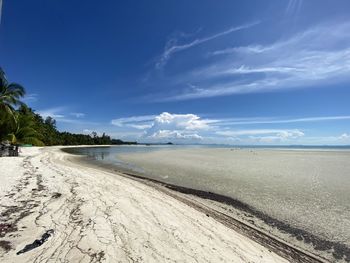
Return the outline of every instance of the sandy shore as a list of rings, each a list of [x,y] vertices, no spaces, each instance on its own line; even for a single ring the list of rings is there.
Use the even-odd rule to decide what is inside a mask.
[[[1,175],[0,210],[0,262],[7,262],[211,262],[288,262],[286,260],[250,239],[238,233],[182,202],[145,184],[108,172],[68,161],[68,154],[62,152],[57,148],[24,148],[21,157],[0,158]]]

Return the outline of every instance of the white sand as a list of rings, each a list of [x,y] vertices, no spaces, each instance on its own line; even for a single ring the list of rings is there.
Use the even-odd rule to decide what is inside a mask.
[[[0,244],[5,241],[12,247],[7,251],[0,246],[0,262],[287,262],[266,248],[219,223],[210,217],[167,195],[139,182],[104,171],[76,164],[67,160],[68,154],[61,152],[57,147],[39,148],[25,148],[21,157],[0,158],[0,177],[1,181],[0,196],[0,224],[15,224],[19,230],[0,232]],[[53,229],[54,233],[43,245],[20,255],[15,255],[18,251],[42,236],[48,229]]]

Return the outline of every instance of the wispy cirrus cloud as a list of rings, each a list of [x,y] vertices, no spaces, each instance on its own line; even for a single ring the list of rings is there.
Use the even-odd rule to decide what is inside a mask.
[[[298,129],[287,130],[279,129],[252,129],[248,130],[233,130],[221,131],[217,131],[216,134],[226,136],[230,136],[230,137],[234,136],[251,135],[258,135],[275,134],[280,135],[278,136],[286,138],[293,137],[297,137],[304,136],[304,133]]]
[[[77,118],[81,118],[85,117],[85,114],[80,112],[73,112],[69,114]]]
[[[161,68],[164,66],[174,53],[179,52],[204,43],[229,34],[237,31],[249,28],[256,25],[260,23],[260,21],[256,21],[254,22],[235,27],[231,27],[230,29],[223,31],[207,37],[201,38],[196,39],[191,42],[182,44],[177,44],[177,40],[173,39],[169,40],[159,60],[156,64],[156,68]]]
[[[300,10],[303,3],[303,0],[289,0],[288,4],[285,11],[287,15],[293,15],[298,14]]]
[[[111,120],[111,124],[118,127],[129,127],[142,130],[145,129],[150,128],[152,123],[152,122],[156,116],[157,115],[144,115],[142,116],[134,116],[122,118],[119,118]]]
[[[85,117],[85,114],[80,112],[67,112],[69,108],[64,106],[60,106],[58,107],[54,107],[46,109],[40,110],[37,113],[41,115],[43,118],[50,117],[60,119],[66,118],[68,116],[73,116],[76,118],[80,118]]]
[[[265,47],[260,45],[251,45],[249,46],[243,46],[227,48],[210,52],[209,51],[209,55],[213,56],[218,55],[222,55],[236,53],[245,53],[249,54],[250,52],[251,54],[258,53],[256,54],[264,52],[270,49],[269,47]]]
[[[85,114],[83,113],[69,112],[69,108],[64,106],[60,106],[58,107],[54,107],[46,109],[38,110],[37,113],[41,115],[44,119],[48,117],[52,117],[53,118],[59,123],[81,124],[90,125],[98,125],[98,123],[96,122],[85,120],[87,121],[80,120],[81,118],[85,116]]]
[[[32,103],[38,101],[38,96],[39,98],[38,94],[32,93],[30,94],[26,94],[22,99],[23,102],[27,104],[30,103]]]
[[[191,73],[186,72],[183,76],[177,76],[183,82],[178,84],[177,93],[170,96],[158,96],[155,100],[161,102],[205,98],[228,95],[277,91],[300,88],[309,88],[346,82],[350,79],[350,21],[318,25],[286,39],[267,45],[255,44],[226,48],[210,52],[211,58],[206,65],[193,69]],[[196,83],[195,88],[188,89],[188,83]]]
[[[0,0],[0,25],[1,25],[2,11],[2,0]]]
[[[60,119],[58,118],[63,118],[65,117],[63,113],[66,109],[66,107],[52,107],[54,108],[50,108],[37,111],[37,113],[41,115],[44,118],[50,117]]]
[[[251,143],[267,143],[267,144],[289,142],[300,138],[306,135],[301,130],[297,129],[252,129],[248,130],[237,130],[219,131],[215,133],[235,140],[239,139],[240,142]]]
[[[249,118],[226,119],[222,119],[216,124],[219,125],[234,125],[267,124],[282,124],[295,123],[312,122],[316,122],[335,121],[350,120],[350,115],[343,115],[341,116],[317,116],[313,117],[297,118],[283,118],[285,119],[277,118],[267,118],[261,117],[255,118],[257,117]]]

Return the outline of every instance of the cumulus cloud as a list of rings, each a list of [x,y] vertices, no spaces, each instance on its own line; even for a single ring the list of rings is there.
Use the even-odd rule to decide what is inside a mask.
[[[203,137],[197,132],[210,130],[211,128],[210,124],[216,121],[213,120],[201,119],[198,115],[192,114],[175,114],[164,112],[158,115],[153,115],[135,116],[123,118],[112,119],[111,124],[120,128],[130,128],[142,130],[144,131],[142,138],[146,140],[156,140],[160,141],[164,139],[180,141],[185,140],[190,141],[203,139]]]
[[[165,129],[172,130],[198,130],[209,129],[208,123],[211,121],[207,120],[203,120],[198,116],[194,114],[172,114],[167,112],[163,112],[163,113],[155,117],[153,124],[150,130],[150,131],[155,130]]]
[[[194,114],[172,114],[167,112],[163,112],[163,113],[155,117],[152,125],[145,133],[145,137],[151,138],[164,139],[182,139],[199,140],[203,138],[196,132],[210,129],[209,125],[210,121],[201,119],[200,117]]]

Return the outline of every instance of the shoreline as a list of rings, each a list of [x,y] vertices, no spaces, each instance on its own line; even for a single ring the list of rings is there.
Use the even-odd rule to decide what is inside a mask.
[[[0,191],[0,262],[148,262],[287,262],[287,260],[249,238],[229,228],[177,199],[143,183],[110,172],[69,161],[70,155],[61,151],[59,147],[36,147],[24,149],[21,157],[0,158],[0,166],[4,168],[1,175],[3,180],[9,180],[7,186]]]
[[[258,218],[268,225],[277,227],[279,231],[284,231],[295,238],[306,239],[306,243],[317,245],[320,251],[337,248],[334,250],[339,253],[342,258],[347,251],[348,248],[340,244],[318,238],[318,237],[304,230],[298,229],[271,217],[238,200],[222,195],[214,193],[167,183],[146,177],[141,173],[124,168],[111,164],[103,163],[86,156],[71,154],[70,161],[96,168],[111,171],[117,176],[124,176],[143,183],[152,187],[185,203],[195,209],[202,212],[228,227],[243,234],[273,251],[277,254],[293,262],[328,262],[329,259],[315,254],[300,247],[290,243],[262,229],[239,218],[235,218],[233,214],[226,211],[220,211],[216,205],[209,205],[207,201],[213,201],[216,203],[223,204],[249,214],[248,217],[253,216]],[[66,152],[63,147],[62,151]]]

